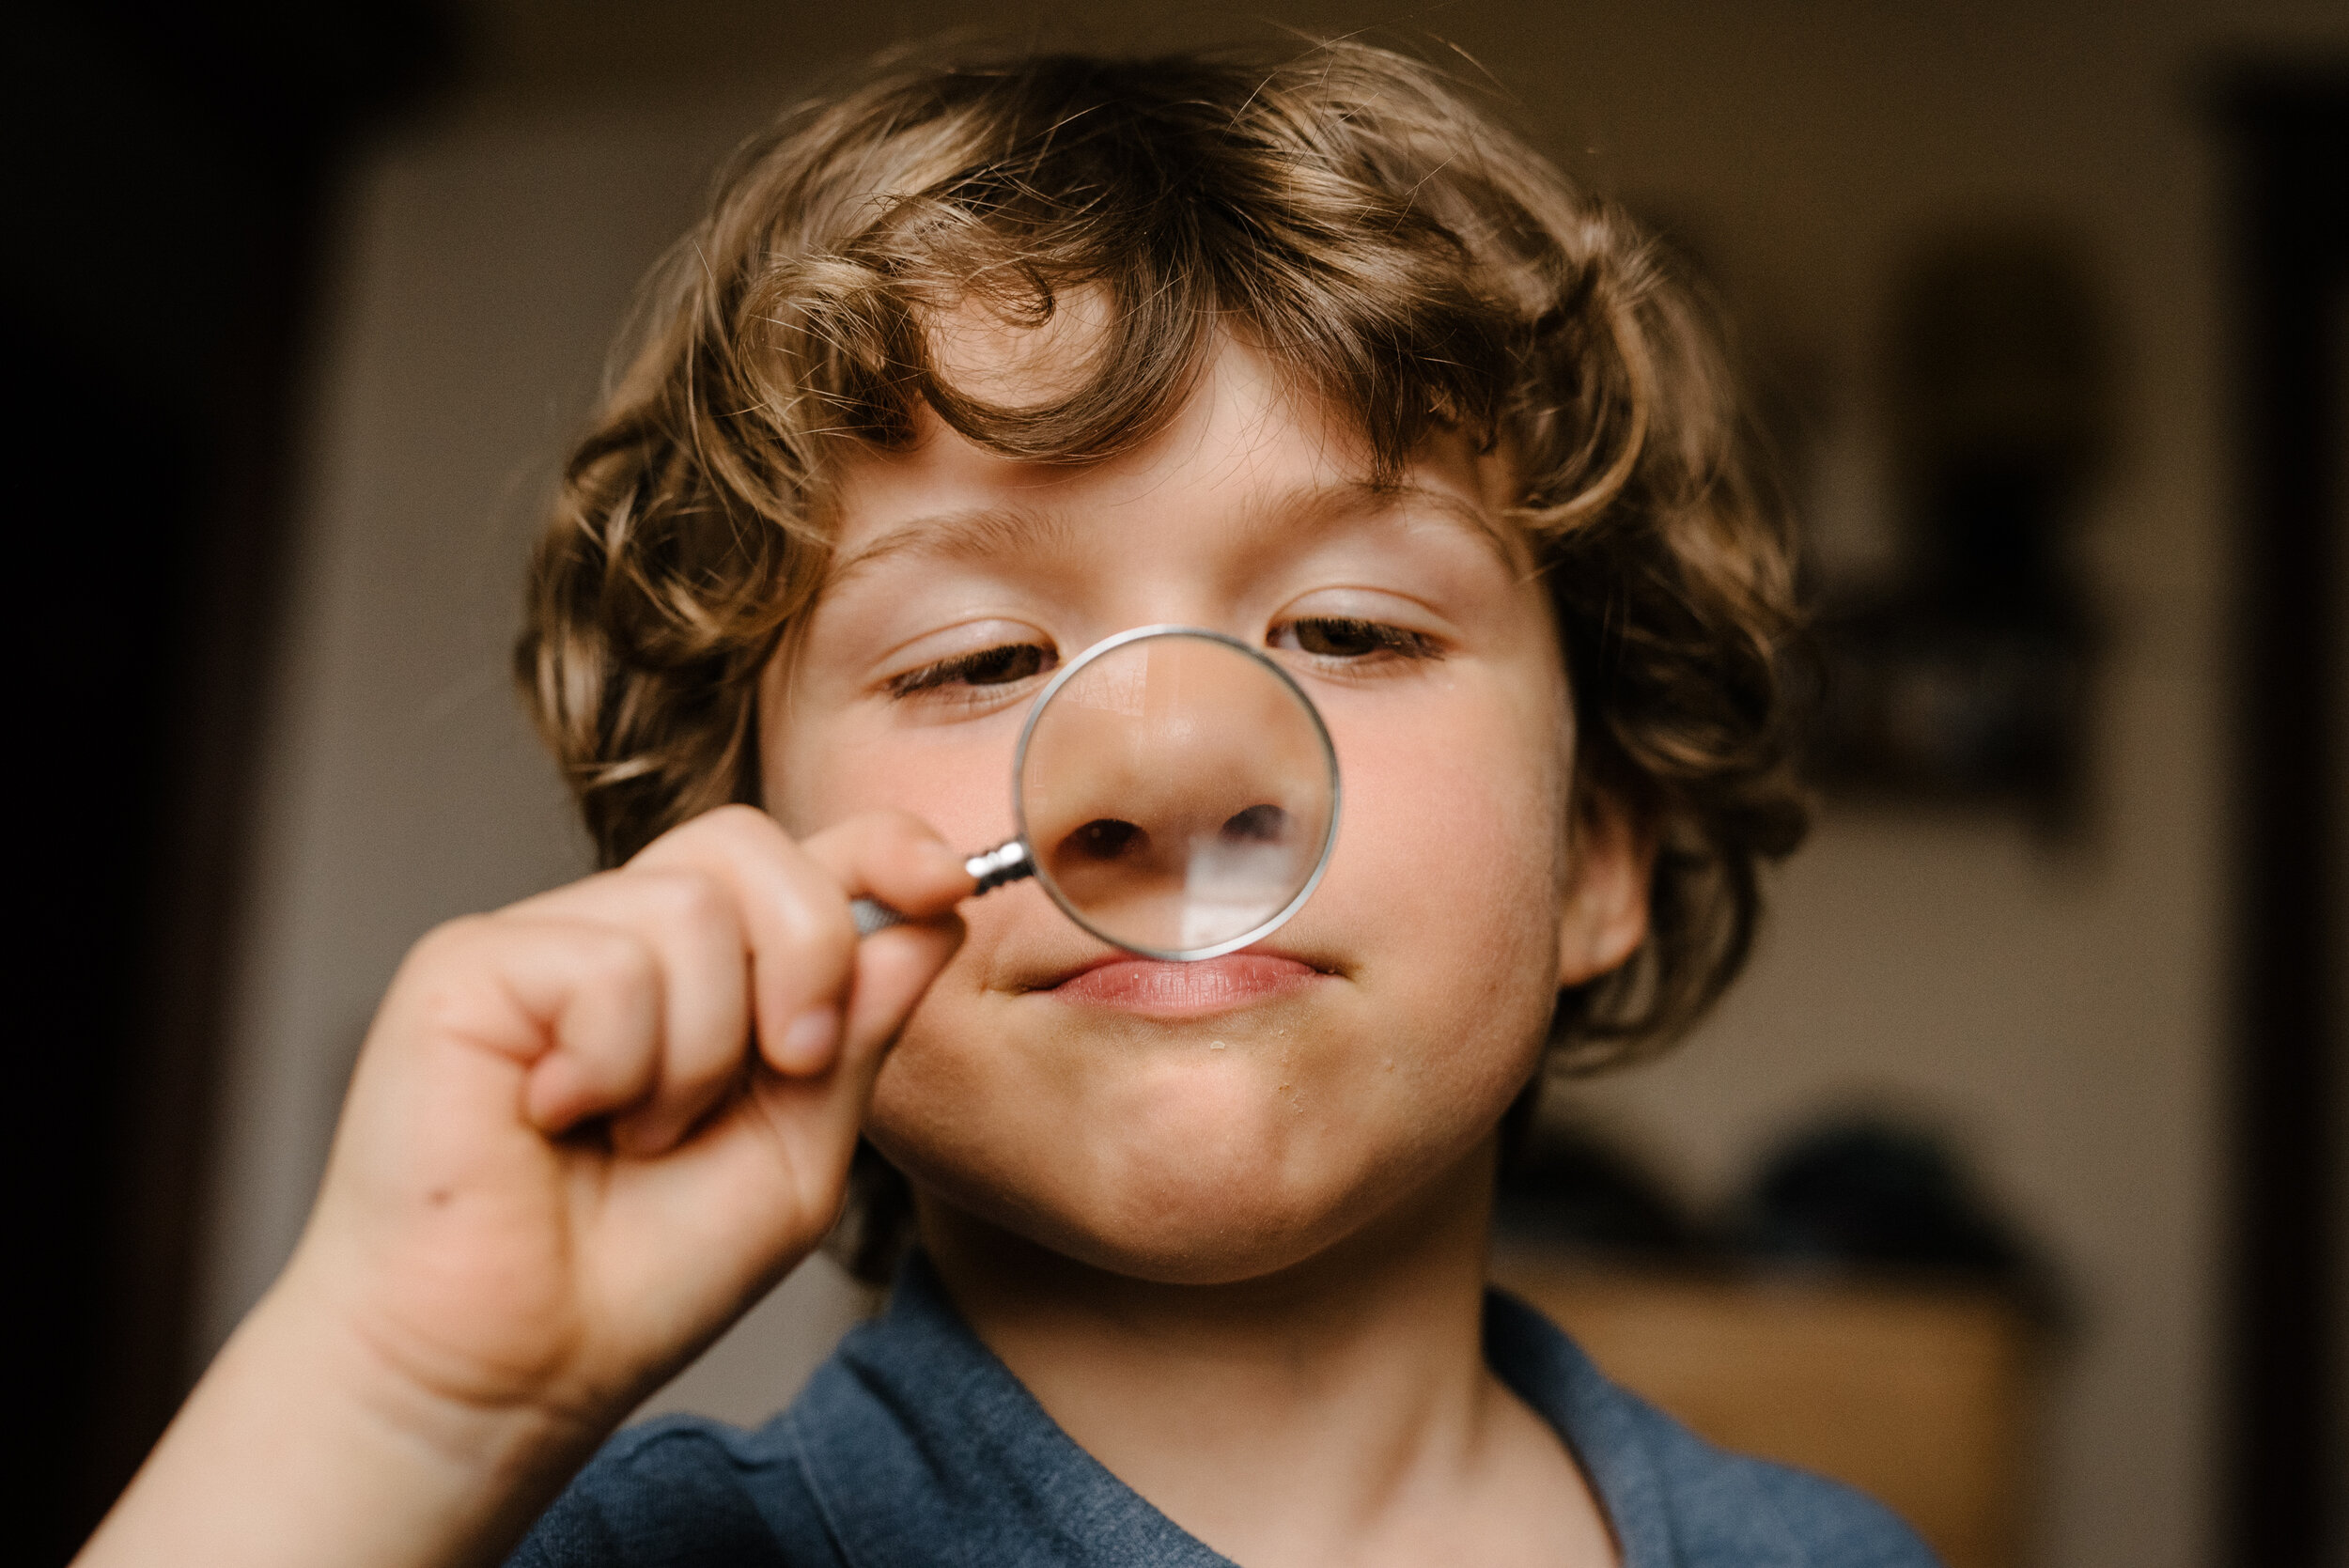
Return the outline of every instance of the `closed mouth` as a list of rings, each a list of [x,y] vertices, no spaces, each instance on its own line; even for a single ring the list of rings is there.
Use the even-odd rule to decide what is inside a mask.
[[[1107,955],[1070,972],[1038,992],[1068,1004],[1105,1008],[1155,1017],[1192,1017],[1231,1011],[1298,991],[1328,976],[1326,971],[1297,958],[1274,953],[1251,951],[1194,961],[1162,961],[1124,955]]]

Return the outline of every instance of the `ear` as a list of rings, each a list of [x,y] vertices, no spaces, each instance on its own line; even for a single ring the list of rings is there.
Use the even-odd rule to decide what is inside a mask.
[[[1621,966],[1635,953],[1648,933],[1650,888],[1656,855],[1655,833],[1619,802],[1603,792],[1585,789],[1571,823],[1566,889],[1560,928],[1559,985],[1562,988],[1586,983]]]

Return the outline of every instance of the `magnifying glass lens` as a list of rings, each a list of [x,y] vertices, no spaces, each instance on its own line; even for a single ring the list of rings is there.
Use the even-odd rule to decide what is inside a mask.
[[[1221,637],[1173,629],[1110,644],[1067,674],[1034,714],[1023,746],[1016,785],[1023,834],[1038,880],[1071,917],[1107,941],[1137,952],[1169,957],[1196,957],[1252,939],[1287,914],[1313,884],[1329,847],[1338,800],[1334,759],[1321,723],[1301,691],[1264,657]]]

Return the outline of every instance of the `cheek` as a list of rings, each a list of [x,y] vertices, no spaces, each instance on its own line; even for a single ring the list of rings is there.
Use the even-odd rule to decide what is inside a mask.
[[[1341,842],[1331,868],[1333,915],[1357,908],[1375,920],[1383,912],[1409,911],[1393,935],[1431,959],[1439,952],[1452,961],[1417,966],[1427,985],[1459,983],[1498,962],[1514,969],[1534,953],[1553,970],[1563,888],[1562,867],[1572,743],[1563,691],[1505,678],[1487,669],[1432,690],[1403,711],[1339,709],[1330,716],[1347,791]]]
[[[1555,999],[1563,898],[1561,870],[1570,740],[1557,708],[1517,700],[1506,690],[1459,693],[1402,723],[1348,725],[1339,737],[1348,793],[1343,839],[1325,885],[1330,920],[1362,923],[1361,947],[1378,990],[1421,1032],[1416,1059],[1426,1080],[1422,1103],[1437,1107],[1465,1096],[1479,1116],[1495,1092],[1505,1101],[1533,1065]]]
[[[995,846],[1011,833],[1010,778],[1019,712],[973,724],[899,729],[849,713],[820,722],[770,721],[761,757],[763,803],[791,834],[802,838],[860,812],[902,810],[923,820],[957,848],[971,854]],[[769,714],[787,713],[788,704],[770,704]]]

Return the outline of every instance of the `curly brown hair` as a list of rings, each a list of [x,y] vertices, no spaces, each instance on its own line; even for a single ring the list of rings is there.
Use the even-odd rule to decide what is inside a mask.
[[[739,151],[710,208],[647,286],[624,369],[569,463],[535,561],[516,667],[607,864],[706,808],[760,797],[754,713],[761,672],[820,587],[828,558],[825,495],[843,444],[904,448],[922,405],[974,443],[1022,459],[1081,465],[1143,441],[1183,400],[1220,334],[1238,334],[1359,421],[1378,473],[1393,474],[1433,427],[1462,428],[1510,455],[1522,484],[1513,510],[1556,603],[1579,723],[1579,783],[1634,815],[1657,844],[1649,937],[1627,966],[1559,1000],[1551,1060],[1587,1069],[1671,1038],[1700,1016],[1745,960],[1759,913],[1758,862],[1794,848],[1806,818],[1787,765],[1785,655],[1793,627],[1791,549],[1783,514],[1762,485],[1710,315],[1656,245],[1615,210],[1588,196],[1430,65],[1355,40],[1130,59],[1050,55],[883,61],[843,90],[799,106]],[[1108,303],[1106,335],[1082,384],[1041,407],[994,405],[941,380],[929,335],[941,312],[979,306],[1010,322],[1038,324],[1081,288]]]

